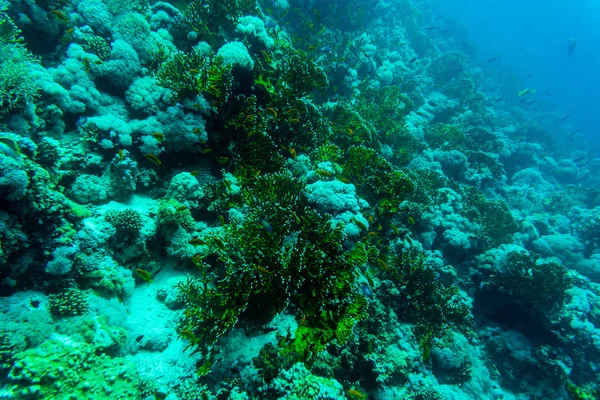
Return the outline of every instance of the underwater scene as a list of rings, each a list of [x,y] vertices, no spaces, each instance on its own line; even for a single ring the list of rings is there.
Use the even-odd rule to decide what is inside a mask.
[[[591,1],[473,0],[0,0],[0,399],[228,400],[395,400],[600,400],[600,139],[597,126],[600,59],[600,5]]]

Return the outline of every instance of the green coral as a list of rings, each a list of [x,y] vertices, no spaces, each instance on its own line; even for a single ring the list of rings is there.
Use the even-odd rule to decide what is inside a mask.
[[[119,233],[124,234],[134,234],[139,233],[139,230],[143,227],[142,217],[139,211],[129,208],[119,210],[111,210],[105,215],[105,219],[115,227]]]
[[[242,195],[248,210],[242,223],[227,225],[224,238],[215,239],[208,254],[194,260],[202,276],[179,285],[188,310],[181,326],[193,349],[206,355],[205,364],[201,369],[204,373],[208,371],[216,353],[218,340],[235,325],[240,317],[259,323],[267,321],[290,305],[295,307],[302,322],[295,338],[289,337],[284,347],[299,359],[308,362],[329,343],[335,340],[342,344],[347,340],[355,323],[365,317],[366,304],[363,297],[352,290],[357,276],[342,245],[342,227],[332,228],[330,217],[321,215],[308,206],[303,182],[292,177],[290,173],[283,172],[259,176],[251,187],[244,190]]]
[[[6,370],[12,368],[13,363],[16,350],[16,346],[12,337],[11,333],[8,332],[0,328],[0,373],[2,373]]]
[[[39,96],[39,92],[40,88],[31,71],[35,64],[39,64],[39,60],[31,54],[21,42],[20,32],[7,14],[0,12],[0,107],[2,110],[1,115],[13,109],[23,108],[29,102],[35,101]]]
[[[173,53],[159,65],[156,75],[158,84],[173,91],[175,100],[190,97],[200,94],[212,103],[216,108],[225,104],[229,98],[233,85],[232,66],[224,62],[222,57],[210,57],[200,54],[196,51],[186,52],[180,52]]]
[[[572,282],[567,269],[563,266],[555,262],[539,262],[537,256],[532,255],[526,251],[513,251],[508,256],[508,260],[504,269],[491,278],[491,285],[510,295],[528,309],[547,314],[563,305],[567,295],[566,291],[571,287]]]
[[[427,67],[427,75],[433,79],[435,85],[443,87],[448,84],[454,79],[460,76],[464,73],[467,68],[468,62],[468,56],[460,52],[452,52],[444,53],[434,58]]]
[[[233,31],[238,19],[242,16],[244,12],[248,12],[256,8],[256,2],[249,0],[233,0],[229,1],[213,0],[192,0],[185,9],[183,16],[183,20],[185,27],[194,31],[199,34],[199,39],[211,43],[216,43],[219,34]]]
[[[96,355],[94,347],[87,344],[64,340],[48,340],[36,348],[27,350],[16,355],[14,365],[9,374],[6,382],[7,389],[15,393],[15,399],[41,398],[48,399],[64,398],[66,392],[77,398],[136,398],[138,392],[135,383],[138,377],[134,374],[135,366],[122,359],[109,357],[104,355]]]
[[[414,249],[392,256],[388,263],[390,269],[385,273],[398,289],[401,299],[394,301],[396,313],[403,319],[412,322],[414,331],[423,345],[428,346],[434,338],[441,338],[449,328],[456,327],[464,331],[470,331],[473,322],[469,307],[462,301],[459,295],[459,288],[454,285],[447,288],[437,280],[435,270],[427,266],[424,252]]]
[[[597,400],[600,396],[600,392],[596,385],[584,387],[577,386],[577,385],[570,381],[568,381],[566,385],[566,389],[569,396],[572,400]]]
[[[381,88],[376,88],[363,84],[360,90],[360,95],[357,100],[356,109],[369,124],[373,126],[378,133],[379,140],[384,141],[388,141],[401,132],[405,131],[405,118],[412,110],[414,106],[413,102],[406,96],[398,86],[388,86]]]
[[[378,203],[376,207],[380,213],[388,213],[397,211],[401,202],[405,200],[414,190],[414,184],[409,176],[402,171],[395,168],[387,161],[377,154],[375,150],[362,146],[353,146],[348,149],[346,161],[342,166],[343,170],[343,177],[356,185],[359,193],[371,203]]]
[[[467,187],[462,191],[463,197],[463,209],[461,213],[470,219],[481,224],[481,238],[485,247],[493,247],[501,244],[508,243],[512,240],[512,235],[518,231],[519,227],[506,203],[501,200],[492,200],[488,199],[477,189],[473,187]]]
[[[174,199],[170,199],[168,200],[161,200],[159,203],[157,215],[157,222],[160,230],[167,234],[172,234],[179,226],[188,232],[193,232],[196,227],[196,223],[191,214],[190,210]]]
[[[588,212],[586,216],[575,226],[575,233],[582,241],[584,245],[584,255],[589,258],[594,251],[600,247],[600,208],[597,207]]]
[[[76,288],[69,288],[60,293],[49,295],[49,308],[50,312],[53,317],[70,316],[76,316],[85,314],[89,307],[86,293]]]
[[[453,125],[439,123],[427,126],[424,133],[426,142],[433,148],[438,148],[443,145],[446,150],[460,149],[464,144],[465,140],[465,136],[459,128]]]

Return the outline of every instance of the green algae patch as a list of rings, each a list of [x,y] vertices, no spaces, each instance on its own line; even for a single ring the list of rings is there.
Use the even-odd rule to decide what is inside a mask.
[[[94,347],[88,344],[73,342],[65,336],[48,340],[38,347],[24,351],[15,355],[13,367],[8,375],[6,385],[3,392],[10,391],[13,399],[52,399],[59,400],[92,398],[99,399],[120,398],[118,399],[135,398],[138,393],[136,385],[138,378],[133,365],[124,359],[95,354]]]

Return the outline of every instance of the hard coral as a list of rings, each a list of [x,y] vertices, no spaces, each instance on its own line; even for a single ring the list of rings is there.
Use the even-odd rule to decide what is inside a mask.
[[[76,288],[69,288],[63,292],[51,295],[49,298],[49,304],[50,312],[53,317],[72,316],[82,315],[88,311],[88,302],[86,293]]]
[[[109,222],[122,234],[131,234],[138,233],[143,226],[141,214],[136,210],[129,208],[119,210],[112,210],[106,214],[105,219]]]

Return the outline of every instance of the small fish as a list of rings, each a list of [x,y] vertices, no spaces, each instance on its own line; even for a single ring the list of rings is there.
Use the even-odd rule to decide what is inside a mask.
[[[504,97],[501,97],[494,100],[495,104],[496,103],[500,102],[504,100]]]
[[[361,230],[366,230],[367,228],[367,226],[362,222],[358,220],[353,216],[351,219]]]
[[[138,268],[135,271],[141,278],[149,284],[153,281],[149,272],[143,269]]]
[[[415,223],[415,219],[412,216],[408,216],[408,223],[412,225],[416,224]]]
[[[189,330],[185,329],[184,329],[179,332],[179,336],[192,342],[194,342],[196,341],[196,337],[194,333]]]
[[[577,42],[575,38],[569,38],[567,45],[568,58],[569,57],[571,57],[574,51],[577,46]]]
[[[532,94],[536,93],[536,90],[531,88],[525,88],[527,89],[520,90],[518,93],[518,97],[521,97],[527,94]]]
[[[489,64],[499,59],[499,56],[494,56],[492,57],[488,59],[487,59],[485,63],[488,64]]]
[[[389,266],[388,265],[384,260],[380,259],[378,259],[377,262],[379,266],[382,270],[387,271],[389,270]]]
[[[67,34],[70,34],[74,32],[74,28],[73,27],[68,29],[64,32]]]
[[[214,245],[220,250],[225,252],[226,251],[226,247],[224,241],[223,243],[222,239],[217,236],[213,236],[212,239]]]
[[[189,209],[188,208],[187,206],[181,206],[176,208],[176,212],[182,212]]]
[[[408,62],[408,63],[412,63],[411,64],[418,60],[418,57],[415,57],[411,58]]]
[[[120,162],[122,162],[124,159],[124,154],[122,149],[121,148],[118,152],[118,154]]]
[[[139,343],[144,337],[143,333],[142,335],[137,336],[135,339],[135,341]]]
[[[264,56],[266,61],[268,62],[266,63],[270,63],[272,62],[272,58],[270,56],[265,50],[261,50],[261,52]]]
[[[261,221],[260,219],[260,224],[268,233],[272,233],[273,231],[273,229],[271,225],[266,219],[262,219]]]
[[[571,115],[570,113],[561,118],[562,123],[563,122],[567,120],[570,116]]]
[[[538,102],[536,101],[538,100],[533,99],[526,103],[527,106],[530,106]]]
[[[324,46],[320,48],[319,51],[323,53],[328,53],[332,51],[333,49],[329,46]]]
[[[583,131],[580,129],[578,129],[574,131],[570,133],[569,134],[570,138],[571,137]]]
[[[425,27],[424,30],[427,31],[433,31],[437,30],[437,27],[433,26],[428,26],[430,27]]]
[[[300,327],[305,323],[306,319],[306,314],[304,314],[298,326]]]
[[[198,134],[202,131],[201,130],[200,128],[196,128],[192,131],[196,134]]]
[[[273,108],[270,107],[265,110],[270,113],[273,117],[273,118],[277,118],[278,114]]]
[[[347,391],[348,396],[355,400],[362,400],[366,399],[366,396],[357,390],[352,389]]]
[[[551,96],[552,95],[551,92],[547,91],[544,91],[544,92],[547,96]]]
[[[533,74],[534,73],[530,73],[526,76],[525,80],[526,79],[530,78]]]
[[[224,156],[219,156],[214,159],[220,164],[225,164],[229,162],[229,158]]]
[[[155,155],[151,153],[147,153],[149,154],[145,154],[145,157],[151,162],[160,167],[162,163],[159,158]]]
[[[69,22],[69,20],[65,14],[62,11],[53,9],[49,11],[56,17],[64,22]]]
[[[200,173],[198,170],[194,170],[189,173],[193,176],[197,176],[201,174]]]
[[[293,160],[297,160],[297,153],[295,149],[294,148],[290,148],[289,151],[292,156]]]
[[[332,173],[324,169],[318,169],[314,171],[316,172],[315,173],[323,177],[332,177]]]
[[[88,73],[90,71],[91,67],[91,62],[88,57],[85,57],[83,61],[84,66],[85,68],[85,72]]]
[[[275,272],[271,271],[270,271],[265,268],[261,266],[258,266],[254,269],[257,271],[264,274],[271,275]]]
[[[188,241],[188,243],[194,246],[206,245],[206,241],[203,240],[203,239],[196,237],[192,239]]]
[[[297,124],[301,123],[301,120],[297,118],[290,118],[292,119],[288,119],[288,123],[289,122],[293,124]]]
[[[152,135],[160,144],[164,139],[165,137],[162,133],[158,132],[153,132]]]
[[[394,233],[394,234],[398,235],[399,233],[399,231],[397,227],[393,225],[389,224],[391,225],[389,225],[392,230]]]
[[[577,163],[583,161],[584,159],[585,161],[587,157],[581,157],[577,158],[573,160],[572,159],[573,163]]]
[[[219,220],[220,226],[224,226],[225,224],[225,219],[223,215],[219,215]]]

